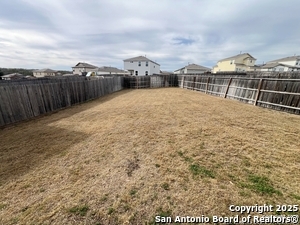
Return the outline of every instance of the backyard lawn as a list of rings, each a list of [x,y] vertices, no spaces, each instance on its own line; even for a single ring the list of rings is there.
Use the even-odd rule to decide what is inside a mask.
[[[176,218],[176,216],[207,217],[212,221],[213,216],[231,216],[242,215],[237,212],[230,212],[229,206],[282,205],[300,205],[300,116],[266,109],[193,91],[177,88],[125,90],[45,116],[2,129],[0,129],[0,224],[155,224],[155,218]],[[288,215],[299,215],[299,211],[282,213]],[[273,211],[272,215],[281,214]]]

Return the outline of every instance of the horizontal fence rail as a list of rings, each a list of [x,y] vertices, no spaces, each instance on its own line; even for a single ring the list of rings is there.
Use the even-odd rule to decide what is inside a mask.
[[[179,75],[178,76],[179,87],[203,92],[209,94],[226,98],[238,100],[246,103],[268,108],[287,112],[296,114],[300,114],[300,79],[287,79],[265,78],[234,77],[220,77],[214,76],[214,77],[199,75],[195,76],[187,75],[189,76]]]
[[[71,78],[59,79],[41,79],[20,81],[0,82],[0,127],[6,125],[24,120],[67,107],[106,95],[122,89],[124,85],[123,81],[123,77],[95,78],[77,77],[78,78],[72,77]]]
[[[135,76],[128,77],[114,76],[101,78],[93,77],[72,77],[46,78],[27,80],[16,80],[6,81],[0,80],[0,127],[64,108],[93,99],[127,88],[150,88],[173,87],[179,87],[202,92],[208,94],[241,101],[250,104],[291,113],[300,114],[300,79],[293,79],[300,77],[300,73],[270,74],[256,78],[257,74],[253,73],[251,76],[240,74],[226,74],[226,76],[205,74],[197,75],[187,75],[177,74],[167,75]],[[282,79],[278,79],[279,75]]]
[[[178,87],[178,79],[177,75],[152,75],[150,76],[140,76],[124,77],[124,86],[127,88],[132,88],[136,89],[145,88],[152,88],[171,87]]]

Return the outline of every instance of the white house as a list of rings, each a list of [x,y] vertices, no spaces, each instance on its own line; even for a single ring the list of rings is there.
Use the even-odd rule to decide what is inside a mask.
[[[131,75],[140,76],[146,75],[160,74],[160,65],[157,63],[143,56],[139,56],[137,57],[136,57],[124,60],[124,70],[125,70],[129,71]]]
[[[261,71],[300,71],[300,56],[289,56],[291,57],[287,57],[270,61],[261,67]]]
[[[77,66],[72,67],[73,71],[73,74],[77,74],[82,75],[84,73],[90,72],[92,69],[96,69],[97,67],[93,65],[87,63],[81,62],[80,62],[75,65]]]
[[[174,71],[174,74],[198,74],[208,72],[212,71],[211,70],[210,68],[202,66],[195,64],[190,64],[184,67]]]

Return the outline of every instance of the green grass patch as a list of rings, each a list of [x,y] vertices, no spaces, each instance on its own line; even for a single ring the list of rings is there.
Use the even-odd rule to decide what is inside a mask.
[[[204,167],[201,166],[197,164],[191,164],[189,168],[189,169],[194,176],[196,176],[200,175],[202,177],[206,177],[215,178],[215,175],[213,171],[209,170]]]
[[[130,189],[130,195],[133,196],[137,193],[137,190],[136,189],[132,189],[131,191]]]
[[[89,207],[85,205],[81,206],[76,206],[69,209],[69,212],[77,215],[84,216],[86,215],[88,210],[89,210]]]
[[[161,217],[170,217],[172,212],[171,211],[171,210],[164,211],[161,207],[157,210],[157,215]]]
[[[168,183],[163,183],[162,186],[163,189],[166,190],[170,190],[170,187]]]
[[[189,163],[193,162],[193,159],[191,157],[185,156],[183,152],[181,151],[179,151],[177,152],[179,156],[183,158],[186,162],[191,162]]]
[[[111,207],[108,209],[108,214],[110,215],[114,213],[115,211],[115,209]]]
[[[106,194],[99,199],[101,200],[99,201],[104,202],[108,200],[108,194]]]
[[[179,151],[177,152],[179,156],[183,157],[184,155],[185,154],[181,151]]]
[[[0,210],[4,209],[7,205],[5,204],[0,203]]]
[[[266,195],[270,195],[274,194],[281,195],[283,194],[278,190],[277,190],[272,186],[271,182],[267,177],[250,174],[248,177],[248,182],[250,183],[240,183],[242,187],[250,189],[258,193]]]
[[[291,196],[297,200],[300,200],[300,195],[292,194]],[[0,208],[1,210],[1,206]]]

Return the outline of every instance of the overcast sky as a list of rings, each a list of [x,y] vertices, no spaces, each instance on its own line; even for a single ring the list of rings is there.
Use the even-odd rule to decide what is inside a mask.
[[[260,64],[267,61],[300,53],[300,0],[226,0],[113,0],[0,0],[0,67],[41,69],[45,68],[69,70],[79,62],[86,62],[98,66],[112,66],[122,69],[124,59],[143,55],[160,64],[161,70],[170,71],[180,68],[190,63],[194,63],[208,67],[214,66],[218,60],[238,54],[247,52],[257,59],[256,63]]]

